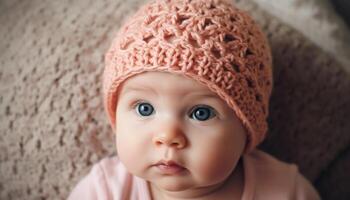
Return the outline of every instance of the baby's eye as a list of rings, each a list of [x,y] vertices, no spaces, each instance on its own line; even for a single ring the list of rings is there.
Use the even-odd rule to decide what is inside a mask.
[[[153,106],[151,104],[147,103],[139,103],[137,104],[136,104],[135,108],[138,114],[142,116],[148,116],[152,114],[154,110]]]
[[[206,106],[199,106],[201,107],[196,107],[192,112],[190,117],[201,121],[204,121],[216,116],[215,112],[214,112],[213,108]]]

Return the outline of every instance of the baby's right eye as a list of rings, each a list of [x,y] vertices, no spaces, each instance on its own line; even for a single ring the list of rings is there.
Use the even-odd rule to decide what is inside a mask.
[[[152,114],[154,110],[153,106],[151,104],[147,103],[137,103],[135,106],[136,111],[139,115],[144,116],[148,116]]]

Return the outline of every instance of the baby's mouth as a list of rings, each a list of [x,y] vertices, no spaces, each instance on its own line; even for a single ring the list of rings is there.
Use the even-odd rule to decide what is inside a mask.
[[[174,175],[182,172],[187,169],[185,168],[176,162],[171,160],[165,161],[166,160],[162,160],[158,162],[154,165],[162,174],[169,175]]]

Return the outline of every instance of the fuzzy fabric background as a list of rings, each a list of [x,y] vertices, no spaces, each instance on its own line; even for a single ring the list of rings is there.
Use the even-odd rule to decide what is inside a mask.
[[[103,58],[112,38],[125,18],[147,0],[105,0],[101,1],[85,0],[62,0],[58,1],[44,0],[0,0],[0,173],[0,199],[65,199],[69,193],[81,178],[87,174],[91,166],[101,158],[115,153],[114,138],[108,125],[102,102],[102,84]],[[342,20],[335,15],[331,8],[314,0],[305,1],[297,0],[280,1],[276,0],[235,0],[237,6],[251,13],[267,34],[271,45],[274,57],[274,88],[271,100],[269,123],[270,127],[268,138],[260,147],[282,160],[298,164],[301,172],[313,183],[324,199],[350,199],[350,191],[347,187],[350,183],[350,105],[350,67],[349,32]]]

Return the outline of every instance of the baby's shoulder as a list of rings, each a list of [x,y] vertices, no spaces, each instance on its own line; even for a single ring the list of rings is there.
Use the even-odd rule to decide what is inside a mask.
[[[97,163],[93,165],[90,171],[76,186],[71,193],[68,199],[70,200],[77,199],[112,199],[119,198],[123,193],[126,186],[129,186],[130,175],[127,173],[126,169],[122,164],[117,157],[113,156],[114,157],[107,157],[102,159]]]
[[[92,168],[100,168],[100,170],[105,170],[107,173],[115,171],[116,168],[120,168],[120,170],[124,170],[125,169],[122,164],[118,157],[116,156],[108,156],[103,158],[96,163],[94,164]]]
[[[105,180],[108,183],[113,183],[116,181],[120,183],[114,183],[116,184],[123,184],[126,182],[130,175],[125,167],[122,163],[117,156],[110,156],[102,159],[92,167],[91,172],[92,173],[97,173],[100,178]],[[111,181],[109,180],[113,180],[113,182]]]
[[[297,165],[293,163],[288,163],[281,160],[267,153],[260,150],[255,150],[250,153],[244,156],[245,167],[246,173],[245,171],[246,177],[248,182],[254,182],[255,195],[259,196],[270,197],[266,199],[303,199],[306,197],[311,197],[305,199],[319,199],[318,195],[316,191],[311,184],[300,172]],[[302,198],[295,198],[300,197]]]
[[[245,174],[247,179],[254,179],[256,189],[259,190],[261,187],[265,190],[272,190],[276,189],[281,190],[289,190],[294,186],[295,182],[295,178],[298,173],[298,169],[297,165],[289,163],[282,161],[271,155],[267,153],[260,150],[254,150],[243,157],[244,161]],[[265,186],[275,186],[269,188]]]
[[[298,171],[298,167],[296,164],[292,163],[288,163],[281,160],[280,160],[272,155],[260,150],[253,150],[253,151],[243,157],[245,158],[246,164],[255,166],[255,170],[259,172],[263,172],[267,173],[268,172],[274,174],[278,174],[282,173],[286,175],[290,175],[294,176]]]

